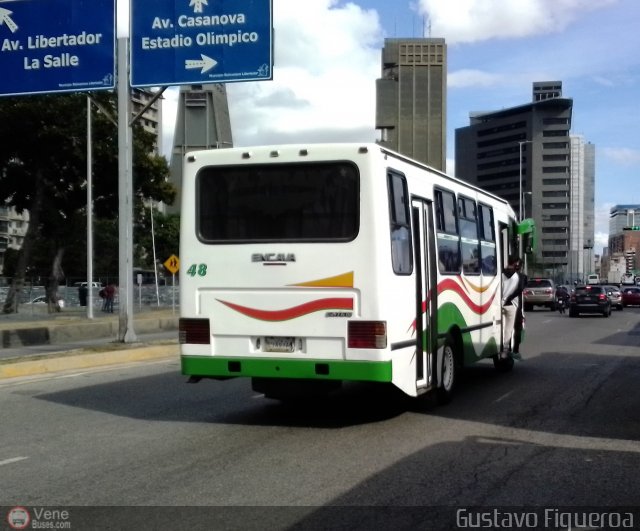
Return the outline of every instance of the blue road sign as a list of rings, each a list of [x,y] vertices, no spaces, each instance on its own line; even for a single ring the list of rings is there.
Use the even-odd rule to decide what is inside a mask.
[[[131,68],[131,85],[135,87],[236,82],[272,79],[272,0],[131,0],[130,62]]]
[[[0,0],[0,96],[43,93],[89,91],[115,88],[115,0]]]

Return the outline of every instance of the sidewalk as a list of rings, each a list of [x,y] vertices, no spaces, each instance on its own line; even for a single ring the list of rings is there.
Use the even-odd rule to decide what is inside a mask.
[[[59,313],[49,314],[45,308],[21,308],[19,314],[0,314],[0,355],[5,349],[8,356],[0,359],[0,379],[39,374],[57,371],[85,368],[127,362],[173,357],[178,358],[179,352],[177,333],[179,316],[177,309],[152,307],[133,313],[133,329],[137,335],[150,335],[175,331],[175,338],[148,342],[124,343],[119,341],[119,314],[95,311],[93,320],[87,317],[86,307],[63,308]],[[35,353],[31,346],[61,345],[60,351],[52,348],[53,352]],[[69,348],[76,341],[80,348]],[[21,352],[18,356],[9,352],[17,350]]]
[[[119,313],[106,313],[99,310],[94,311],[94,319],[87,318],[85,307],[64,308],[59,313],[48,313],[45,308],[23,308],[29,305],[22,305],[18,314],[0,314],[0,348],[6,348],[33,345],[64,343],[95,338],[106,338],[111,337],[117,340],[119,332]],[[138,333],[148,333],[178,329],[178,312],[170,308],[148,307],[133,313],[133,328]]]

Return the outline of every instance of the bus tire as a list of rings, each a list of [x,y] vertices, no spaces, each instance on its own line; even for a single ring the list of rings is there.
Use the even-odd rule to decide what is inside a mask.
[[[508,372],[512,370],[514,365],[514,359],[510,356],[506,358],[502,359],[499,355],[494,355],[493,360],[494,368],[499,372]]]
[[[455,386],[458,374],[458,362],[456,350],[456,344],[451,335],[447,335],[445,342],[442,348],[442,369],[439,378],[439,385],[436,391],[436,397],[438,404],[442,405],[447,404],[452,401]]]

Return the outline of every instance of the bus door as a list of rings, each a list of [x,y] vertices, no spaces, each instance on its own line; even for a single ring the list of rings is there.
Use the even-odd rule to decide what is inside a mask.
[[[412,203],[413,245],[414,252],[416,336],[415,363],[415,374],[416,390],[433,388],[436,383],[433,376],[435,372],[436,333],[437,297],[436,282],[435,247],[433,217],[433,206],[431,201],[413,198]]]
[[[501,256],[499,269],[497,273],[501,279],[499,296],[501,301],[503,297],[502,290],[502,277],[503,271],[508,267],[508,259],[510,255],[517,254],[517,246],[513,239],[517,237],[507,224],[500,222],[499,227]],[[502,345],[503,329],[503,325],[504,321],[501,316],[500,321],[500,337],[498,340],[501,349],[507,346]]]

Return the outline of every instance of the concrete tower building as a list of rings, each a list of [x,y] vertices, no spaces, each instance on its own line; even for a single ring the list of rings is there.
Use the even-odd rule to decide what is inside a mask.
[[[410,38],[408,39],[385,39],[382,55],[382,77],[376,81],[376,128],[381,131],[380,144],[391,149],[443,171],[446,171],[446,100],[447,52],[444,38]]]
[[[193,150],[226,148],[233,147],[230,117],[225,84],[202,85],[184,86],[180,88],[178,107],[170,166],[170,180],[177,190],[177,195],[173,205],[167,206],[167,211],[171,213],[179,212],[182,183],[182,165],[185,154]]]

